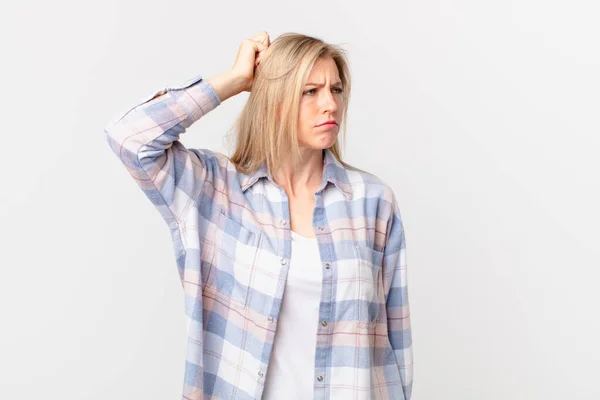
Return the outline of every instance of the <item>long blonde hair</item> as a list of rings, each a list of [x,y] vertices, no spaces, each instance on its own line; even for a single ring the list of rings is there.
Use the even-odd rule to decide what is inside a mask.
[[[264,162],[271,173],[279,170],[285,157],[300,158],[297,126],[300,101],[304,85],[314,65],[319,59],[331,57],[337,66],[343,89],[343,114],[340,129],[345,143],[346,135],[346,119],[351,86],[349,64],[344,49],[336,45],[329,44],[320,39],[297,33],[284,33],[276,38],[262,55],[260,65],[256,69],[252,88],[248,99],[235,124],[235,132],[236,144],[234,153],[230,158],[238,170],[246,174],[254,173]],[[351,166],[342,161],[339,136],[329,149],[343,165]]]

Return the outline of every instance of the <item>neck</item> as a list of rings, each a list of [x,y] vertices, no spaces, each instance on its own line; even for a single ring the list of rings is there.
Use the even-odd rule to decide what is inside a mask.
[[[290,195],[302,194],[307,192],[314,193],[321,183],[322,179],[324,159],[323,150],[319,149],[301,149],[302,159],[295,162],[291,159],[281,167],[280,171],[273,176],[274,181],[285,190]]]

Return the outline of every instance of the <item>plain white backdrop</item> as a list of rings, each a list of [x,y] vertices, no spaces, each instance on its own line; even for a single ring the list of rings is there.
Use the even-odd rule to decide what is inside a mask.
[[[240,41],[265,29],[273,38],[286,31],[306,33],[343,46],[349,52],[353,81],[346,160],[387,180],[397,194],[406,230],[409,290],[412,317],[415,365],[413,400],[599,400],[600,328],[599,318],[600,227],[600,53],[598,43],[600,6],[597,1],[512,0],[434,0],[414,2],[350,1],[252,2],[132,1],[78,2],[70,0],[47,2],[35,0],[2,5],[2,152],[0,158],[0,399],[172,399],[180,397],[183,380],[184,342],[183,298],[167,225],[108,147],[103,130],[108,121],[162,87],[179,84],[196,75],[213,76],[232,66]],[[196,124],[181,139],[186,146],[229,152],[224,140],[247,96],[242,94],[228,100]]]

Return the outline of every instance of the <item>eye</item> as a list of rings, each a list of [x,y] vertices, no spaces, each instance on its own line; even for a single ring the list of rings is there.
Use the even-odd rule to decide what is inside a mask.
[[[339,87],[335,87],[337,88],[335,88],[331,89],[338,92],[335,93],[342,93],[343,91],[343,89]],[[302,93],[305,94],[313,94],[316,89],[311,89],[304,92]]]

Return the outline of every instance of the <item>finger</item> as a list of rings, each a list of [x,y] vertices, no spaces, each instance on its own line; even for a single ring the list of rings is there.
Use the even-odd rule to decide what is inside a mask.
[[[255,50],[261,52],[267,49],[268,46],[266,45],[262,42],[257,41],[253,41],[253,44],[255,44]]]
[[[260,43],[265,45],[268,47],[270,44],[270,40],[269,35],[265,32],[260,34],[259,34],[252,37],[252,41],[253,40]]]
[[[251,38],[258,40],[259,40],[262,42],[264,42],[265,39],[269,37],[268,33],[265,31],[258,33]]]
[[[261,54],[259,54],[256,58],[254,64],[255,68],[256,67],[260,64],[262,59]]]

